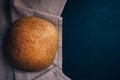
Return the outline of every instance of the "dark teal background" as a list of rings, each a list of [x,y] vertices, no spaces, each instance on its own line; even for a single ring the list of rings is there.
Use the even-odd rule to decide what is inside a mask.
[[[63,24],[63,70],[65,74],[73,80],[120,80],[120,0],[68,0],[62,15],[64,19]]]

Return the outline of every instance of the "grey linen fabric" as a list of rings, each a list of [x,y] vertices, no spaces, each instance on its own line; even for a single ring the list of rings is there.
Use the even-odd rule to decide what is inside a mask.
[[[10,15],[8,14],[9,10],[8,9],[6,14],[5,8],[6,9],[9,7],[5,6],[4,6],[7,1],[6,2],[1,0],[1,3],[0,8],[3,13],[0,13],[1,24],[0,25],[0,58],[0,80],[70,80],[67,76],[66,77],[62,71],[62,17],[60,17],[61,14],[63,10],[64,6],[66,2],[66,0],[11,0],[10,3]],[[41,71],[35,72],[30,72],[17,69],[8,64],[4,55],[3,49],[3,45],[5,34],[6,34],[10,24],[16,20],[25,16],[35,16],[49,21],[55,25],[59,35],[59,43],[58,48],[54,61],[48,68]],[[5,4],[2,4],[3,3]]]

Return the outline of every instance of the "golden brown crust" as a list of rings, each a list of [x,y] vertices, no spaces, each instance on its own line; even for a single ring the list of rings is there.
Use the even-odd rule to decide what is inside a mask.
[[[19,67],[19,68],[31,71],[36,71],[41,70],[46,68],[52,63],[55,56],[56,51],[58,46],[58,35],[55,26],[49,22],[45,20],[39,18],[33,17],[24,17],[26,18],[22,18],[14,22],[9,32],[8,33],[6,44],[6,53],[7,53],[9,58],[13,65]]]

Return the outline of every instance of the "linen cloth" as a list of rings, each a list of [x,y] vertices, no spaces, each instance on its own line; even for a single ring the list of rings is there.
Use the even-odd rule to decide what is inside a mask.
[[[64,6],[66,2],[66,0],[9,0],[0,0],[1,1],[0,4],[1,12],[3,13],[0,13],[0,22],[1,20],[0,29],[0,80],[70,80],[67,76],[66,77],[62,71],[62,17],[60,17],[61,14],[64,8]],[[59,43],[58,48],[54,61],[48,68],[41,71],[35,72],[31,72],[20,70],[11,66],[8,62],[4,54],[3,48],[4,44],[4,39],[8,30],[10,27],[11,23],[20,18],[26,16],[33,16],[41,18],[49,21],[55,25],[59,35]]]

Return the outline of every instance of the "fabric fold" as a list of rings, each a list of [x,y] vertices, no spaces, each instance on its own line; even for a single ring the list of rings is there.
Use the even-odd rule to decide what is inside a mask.
[[[64,4],[65,5],[67,0],[33,0],[35,1],[31,0],[32,1],[28,0],[11,0],[11,3],[15,5],[24,7],[32,9],[46,13],[54,15],[59,16],[61,15],[64,8]]]

